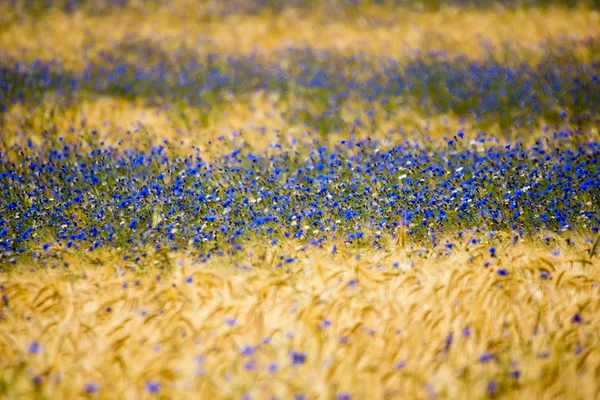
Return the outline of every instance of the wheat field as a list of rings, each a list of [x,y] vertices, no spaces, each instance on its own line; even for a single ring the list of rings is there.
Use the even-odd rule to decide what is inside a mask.
[[[595,399],[600,397],[600,171],[598,133],[600,98],[600,14],[596,3],[527,2],[345,1],[185,1],[50,0],[42,2],[0,2],[0,396],[7,399],[138,398],[188,399],[389,399],[436,398]]]

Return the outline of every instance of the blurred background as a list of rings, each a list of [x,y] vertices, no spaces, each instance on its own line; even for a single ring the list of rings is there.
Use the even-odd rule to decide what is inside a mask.
[[[39,138],[41,132],[48,137],[85,138],[92,143],[126,141],[139,148],[165,139],[213,152],[215,139],[240,137],[257,148],[266,148],[273,143],[302,141],[306,135],[326,142],[348,137],[383,136],[426,138],[450,137],[460,130],[526,139],[545,130],[579,130],[590,136],[596,135],[599,118],[594,108],[600,103],[599,1],[530,0],[494,2],[474,0],[403,0],[359,1],[273,0],[189,1],[82,0],[4,1],[0,2],[0,123],[4,133],[2,146]]]

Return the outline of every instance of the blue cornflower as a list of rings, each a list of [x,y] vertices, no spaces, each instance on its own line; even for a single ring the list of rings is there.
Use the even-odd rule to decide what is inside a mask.
[[[508,275],[508,271],[505,269],[498,269],[497,272],[498,275],[504,276]]]
[[[349,392],[341,392],[336,395],[336,400],[350,400],[352,397],[351,393]]]
[[[575,313],[577,314],[574,314],[571,320],[574,323],[580,323],[584,320],[583,319],[580,313]]]
[[[185,279],[186,284],[187,283],[191,283],[193,281],[193,277],[191,274],[189,277],[188,275]]]
[[[279,366],[277,362],[273,362],[268,365],[267,370],[272,373],[276,372],[279,368]]]
[[[304,363],[307,357],[307,354],[302,352],[294,351],[293,349],[290,354],[293,366],[294,365],[300,365]]]
[[[256,349],[255,347],[251,346],[246,346],[241,350],[241,354],[245,356],[249,356],[254,354]]]
[[[487,363],[492,361],[495,359],[495,355],[492,353],[488,351],[484,351],[478,358],[479,362],[483,363]]]
[[[28,352],[33,354],[37,354],[41,352],[41,346],[38,341],[35,341],[31,343],[28,348]]]
[[[446,336],[445,343],[445,347],[447,351],[453,343],[453,332],[451,332]]]
[[[148,380],[150,381],[146,381],[145,386],[146,390],[150,393],[157,393],[160,391],[161,387],[161,383],[157,381],[153,380]]]
[[[244,368],[249,371],[253,371],[256,370],[256,362],[253,360],[249,360],[245,362]]]
[[[490,247],[488,251],[489,251],[491,257],[495,257],[496,255],[496,247]]]
[[[487,389],[487,393],[490,394],[494,394],[497,390],[498,384],[496,380],[491,380],[488,384]]]
[[[94,393],[100,391],[101,387],[100,385],[94,382],[87,382],[85,386],[85,392],[88,393]]]

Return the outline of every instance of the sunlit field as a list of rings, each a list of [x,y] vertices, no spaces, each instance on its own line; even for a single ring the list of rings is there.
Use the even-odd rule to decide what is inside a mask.
[[[0,1],[0,398],[209,399],[597,399],[600,389],[600,4],[580,1],[385,0],[201,1],[72,0]]]

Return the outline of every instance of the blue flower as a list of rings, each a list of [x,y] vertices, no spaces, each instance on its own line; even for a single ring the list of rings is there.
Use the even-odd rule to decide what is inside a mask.
[[[249,356],[254,354],[256,349],[255,347],[251,346],[243,346],[245,347],[241,350],[241,354],[245,356]]]
[[[324,318],[321,322],[321,327],[327,327],[331,326],[332,323],[330,319]]]
[[[487,392],[488,394],[492,394],[496,393],[498,386],[498,384],[496,380],[491,380],[488,384],[487,388]]]
[[[293,350],[290,354],[291,360],[293,365],[299,365],[303,364],[306,360],[307,359],[307,355],[306,353]]]
[[[352,396],[350,392],[341,392],[336,395],[336,400],[351,400]]]
[[[249,360],[245,362],[244,368],[249,371],[253,371],[256,370],[256,364],[255,360]]]
[[[277,362],[272,362],[268,365],[267,370],[271,373],[272,373],[276,372],[279,368],[279,366]]]
[[[486,351],[479,356],[479,362],[483,363],[487,363],[492,361],[496,359],[496,357],[493,353]]]
[[[41,345],[36,341],[32,342],[31,342],[28,348],[28,352],[33,354],[37,354],[41,352]]]
[[[446,336],[445,343],[445,349],[448,350],[452,344],[453,342],[453,333],[451,332]]]
[[[157,381],[153,380],[148,380],[150,381],[146,381],[145,386],[146,390],[150,393],[154,394],[159,392],[161,388],[161,383]]]
[[[88,393],[93,393],[97,392],[101,390],[101,386],[98,384],[94,382],[87,382],[85,386],[85,392]]]

